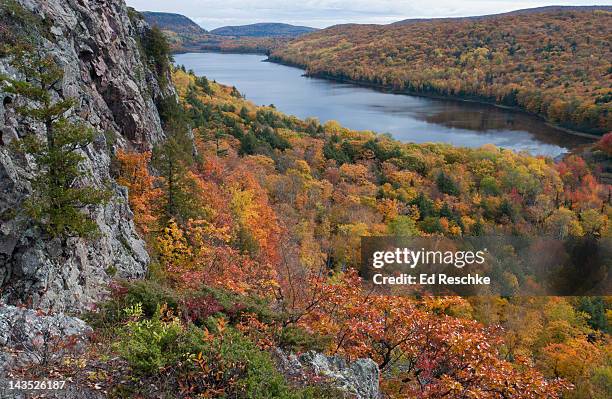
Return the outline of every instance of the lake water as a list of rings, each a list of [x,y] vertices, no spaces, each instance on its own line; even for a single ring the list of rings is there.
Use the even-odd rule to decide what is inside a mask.
[[[555,157],[589,140],[573,136],[548,126],[536,117],[487,105],[463,102],[432,99],[415,96],[387,93],[373,89],[321,79],[305,77],[303,70],[264,61],[266,56],[247,54],[189,53],[175,55],[175,63],[217,82],[234,86],[250,100],[259,105],[275,105],[278,110],[301,118],[316,117],[322,122],[336,120],[346,127],[357,130],[370,130],[382,133],[389,133],[395,138],[404,142],[446,142],[457,146],[478,147],[489,143],[517,151],[525,150],[532,154]]]

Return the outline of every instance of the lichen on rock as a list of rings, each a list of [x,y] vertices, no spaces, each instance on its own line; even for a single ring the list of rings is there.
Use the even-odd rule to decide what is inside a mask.
[[[350,362],[338,355],[330,356],[314,351],[309,351],[300,355],[292,354],[286,354],[277,348],[275,352],[281,370],[291,379],[308,377],[312,375],[324,378],[329,385],[345,392],[356,399],[379,399],[381,395],[379,387],[380,372],[376,363],[371,359],[360,359]]]
[[[86,174],[79,184],[96,187],[109,187],[114,194],[110,202],[87,210],[97,223],[100,233],[99,238],[92,240],[73,238],[64,243],[48,238],[20,212],[21,204],[32,191],[28,180],[33,170],[31,161],[15,155],[8,144],[20,138],[26,130],[36,129],[17,116],[14,107],[19,100],[0,92],[0,238],[0,303],[24,304],[41,309],[59,311],[81,311],[90,307],[104,296],[111,277],[140,278],[145,275],[149,258],[142,240],[134,227],[125,189],[114,182],[111,172],[111,164],[114,151],[120,148],[148,149],[164,138],[156,103],[175,94],[171,84],[160,87],[157,77],[139,42],[149,28],[143,20],[130,18],[124,1],[13,0],[9,2],[38,20],[45,31],[36,38],[39,50],[52,56],[65,72],[61,86],[54,95],[60,98],[75,98],[77,103],[68,118],[85,123],[98,131],[97,139],[83,151],[84,160],[81,165]],[[10,59],[0,57],[0,74],[23,80],[10,65]],[[19,21],[10,17],[0,21],[8,29]]]

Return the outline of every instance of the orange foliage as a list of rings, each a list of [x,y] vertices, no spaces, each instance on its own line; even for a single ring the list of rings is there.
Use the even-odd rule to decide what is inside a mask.
[[[119,176],[117,179],[118,184],[122,185],[128,188],[129,200],[130,206],[134,214],[134,221],[136,225],[145,235],[151,232],[156,226],[157,221],[156,212],[156,207],[162,195],[161,189],[155,187],[155,177],[151,176],[148,169],[151,156],[150,152],[139,153],[120,150],[116,153],[116,158],[119,162]]]
[[[485,399],[505,397],[520,398],[559,398],[562,391],[571,386],[559,380],[548,381],[526,361],[519,359],[514,363],[509,363],[501,359],[498,350],[502,343],[501,336],[493,329],[484,327],[477,322],[435,313],[433,309],[444,309],[458,305],[459,298],[440,298],[424,303],[405,297],[371,296],[361,288],[361,281],[355,271],[349,271],[338,280],[315,279],[313,289],[320,293],[300,321],[303,326],[322,334],[332,336],[335,340],[329,349],[331,353],[339,353],[350,358],[370,357],[378,363],[383,372],[401,364],[401,369],[392,378],[385,381],[383,387],[388,394],[395,397],[427,398],[456,397]]]
[[[450,19],[400,22],[389,25],[338,25],[297,38],[272,52],[271,59],[302,66],[312,75],[362,82],[395,90],[476,99],[519,107],[571,128],[605,133],[612,128],[610,74],[610,53],[608,42],[612,32],[612,13],[604,11],[543,11],[519,15],[501,15],[478,19]]]

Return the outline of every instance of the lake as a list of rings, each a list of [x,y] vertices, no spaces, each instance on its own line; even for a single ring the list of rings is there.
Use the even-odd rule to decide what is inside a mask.
[[[555,157],[590,140],[562,132],[547,125],[536,117],[519,112],[500,108],[490,105],[388,93],[365,87],[303,76],[304,70],[263,61],[267,58],[263,55],[208,53],[188,53],[175,55],[175,63],[217,82],[236,87],[246,98],[259,105],[274,105],[278,110],[301,118],[314,117],[321,121],[336,120],[346,127],[357,130],[370,130],[391,135],[402,142],[445,142],[456,146],[479,147],[488,143],[518,151],[527,151],[534,155],[544,155]]]

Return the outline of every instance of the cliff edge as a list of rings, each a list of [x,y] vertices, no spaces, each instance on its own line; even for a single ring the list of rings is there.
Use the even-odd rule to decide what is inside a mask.
[[[166,97],[175,95],[169,76],[160,76],[142,44],[150,28],[137,14],[128,11],[124,1],[62,0],[1,0],[0,5],[0,32],[5,43],[10,41],[10,36],[24,34],[36,35],[38,51],[52,55],[65,72],[56,97],[76,99],[77,104],[70,112],[69,119],[84,122],[96,130],[96,139],[81,152],[85,159],[80,166],[86,171],[81,186],[109,187],[112,192],[112,200],[103,206],[92,207],[89,211],[99,227],[100,236],[93,240],[70,238],[65,242],[47,237],[20,212],[21,204],[31,191],[28,179],[33,170],[29,159],[15,155],[9,143],[23,138],[26,126],[14,109],[16,100],[6,93],[0,92],[0,297],[0,303],[17,304],[53,311],[79,311],[87,308],[103,296],[111,277],[138,278],[145,275],[149,259],[144,243],[135,230],[125,188],[116,184],[112,177],[112,157],[116,150],[130,148],[147,149],[164,137],[156,104]],[[13,78],[24,79],[10,66],[9,57],[0,58],[0,73]]]

